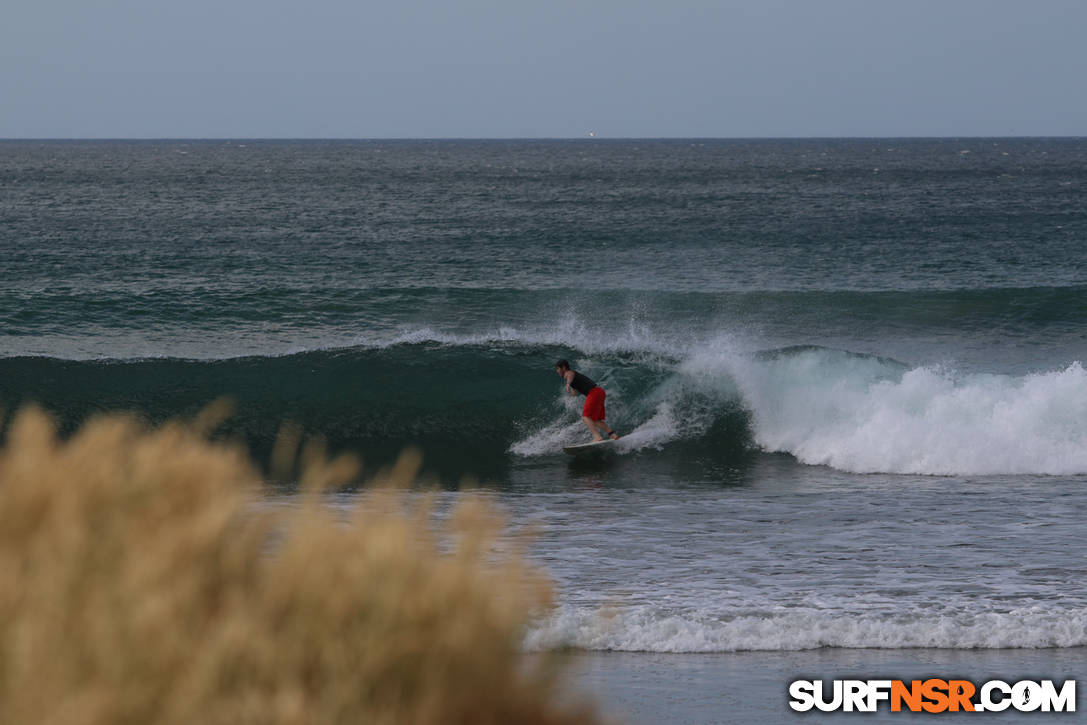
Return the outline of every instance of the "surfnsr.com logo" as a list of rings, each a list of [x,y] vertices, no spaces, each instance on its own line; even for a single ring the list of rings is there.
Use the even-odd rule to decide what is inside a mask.
[[[826,684],[820,680],[795,680],[789,686],[790,706],[794,711],[806,712],[815,709],[822,711],[874,712],[882,706],[889,707],[890,712],[998,712],[1010,709],[1022,712],[1074,712],[1076,708],[1076,680],[1065,680],[1059,687],[1051,680],[1026,680],[1010,683],[1000,680],[991,680],[978,685],[968,680],[931,678],[906,682],[901,680],[835,680]]]

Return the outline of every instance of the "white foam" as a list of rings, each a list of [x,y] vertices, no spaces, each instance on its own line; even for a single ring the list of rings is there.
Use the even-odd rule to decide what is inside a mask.
[[[607,610],[563,606],[548,620],[529,632],[524,645],[530,650],[570,647],[593,650],[693,653],[745,651],[794,651],[827,647],[850,648],[939,648],[943,649],[1076,647],[1087,645],[1087,609],[1048,609],[1037,605],[1009,611],[935,615],[918,612],[881,617],[875,615],[811,609],[786,609],[733,616],[704,612],[672,613],[648,606]]]
[[[1070,475],[1087,472],[1087,374],[1078,362],[1058,371],[1019,376],[960,374],[937,368],[917,368],[889,380],[871,360],[830,360],[819,354],[803,354],[777,360],[748,362],[733,367],[745,406],[752,412],[755,440],[765,450],[791,453],[801,462],[861,473],[878,472],[947,475],[1034,474]]]

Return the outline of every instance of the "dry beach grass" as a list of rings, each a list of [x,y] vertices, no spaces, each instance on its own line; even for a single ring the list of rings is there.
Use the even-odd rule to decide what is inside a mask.
[[[259,506],[261,477],[241,448],[207,440],[208,420],[149,428],[126,416],[100,417],[63,441],[46,413],[28,408],[12,420],[0,458],[0,722],[66,725],[390,723],[569,723],[598,721],[591,707],[569,705],[555,660],[545,656],[527,661],[519,652],[525,625],[549,605],[549,586],[502,534],[505,522],[481,501],[469,499],[440,522],[426,505],[390,490],[366,495],[347,512],[327,507],[319,491],[357,474],[351,459],[327,460],[316,448],[303,455],[304,504],[284,507]],[[416,472],[410,459],[389,475],[385,485],[406,484]],[[280,463],[294,455],[292,442],[278,452]]]

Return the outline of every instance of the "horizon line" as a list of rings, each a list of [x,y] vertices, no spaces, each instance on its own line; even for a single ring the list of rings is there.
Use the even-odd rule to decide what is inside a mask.
[[[0,137],[0,142],[137,142],[148,141],[215,142],[249,141],[262,142],[291,141],[296,142],[424,142],[447,141],[581,141],[589,142],[604,141],[774,141],[797,140],[928,140],[1047,139],[1084,139],[1087,135],[1031,134],[1014,134],[1010,135],[878,135],[802,136],[798,135],[778,136],[547,136],[376,136],[369,137],[359,136],[127,136],[84,136]]]

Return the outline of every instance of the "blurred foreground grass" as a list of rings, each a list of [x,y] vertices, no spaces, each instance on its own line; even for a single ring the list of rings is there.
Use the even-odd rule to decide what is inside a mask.
[[[0,723],[65,725],[411,723],[574,723],[598,721],[590,706],[574,706],[562,690],[561,667],[552,656],[525,658],[519,651],[526,624],[549,607],[549,585],[501,535],[505,522],[481,501],[467,499],[440,525],[425,504],[411,504],[393,489],[407,485],[416,472],[410,461],[394,470],[384,488],[345,513],[322,504],[318,491],[357,475],[353,460],[328,461],[314,449],[302,457],[301,480],[310,492],[299,506],[282,509],[259,505],[261,477],[242,449],[206,439],[207,422],[175,423],[151,430],[130,418],[114,416],[92,420],[68,440],[59,440],[47,414],[28,408],[12,420],[0,458]],[[294,442],[276,452],[281,464],[293,456]]]

